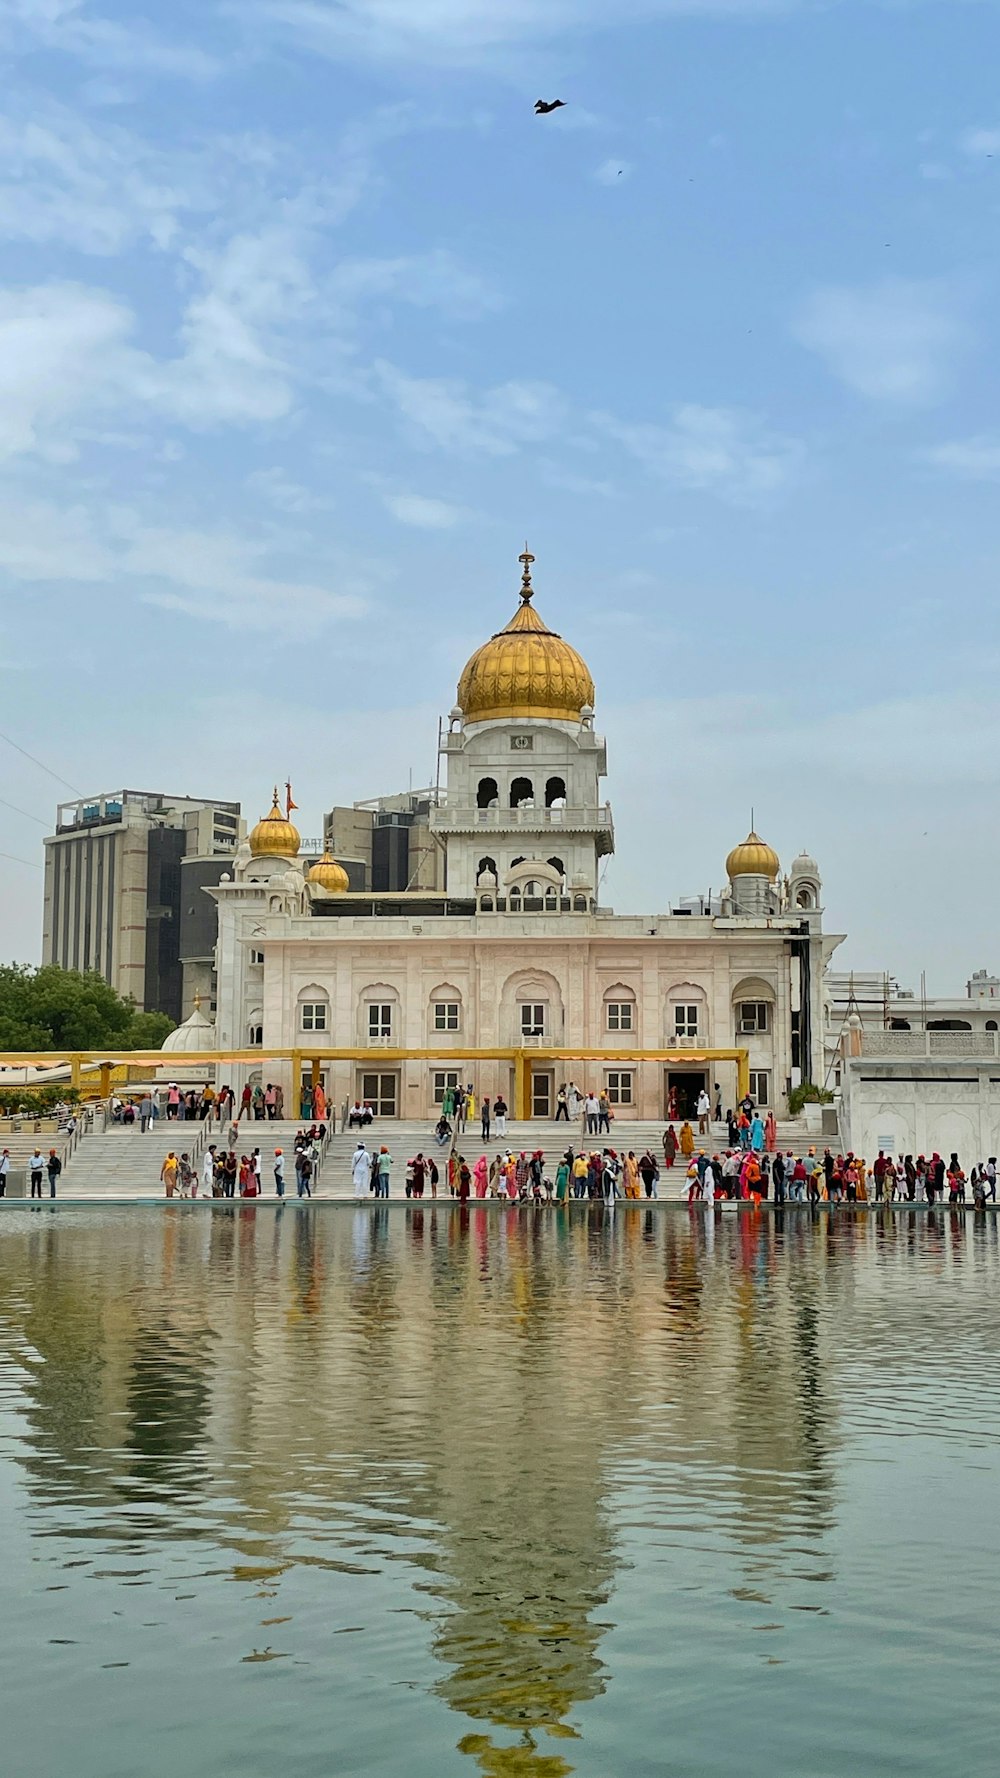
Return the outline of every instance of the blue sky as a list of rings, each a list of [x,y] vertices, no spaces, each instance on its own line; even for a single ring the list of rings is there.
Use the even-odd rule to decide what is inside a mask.
[[[146,5],[0,0],[0,728],[83,793],[125,785],[241,798],[254,820],[274,779],[291,774],[305,832],[319,833],[323,808],[433,778],[436,726],[467,653],[514,610],[522,539],[534,549],[539,609],[584,652],[596,678],[619,841],[604,893],[619,910],[652,909],[721,881],[723,858],[756,807],[758,827],[786,858],[807,845],[823,866],[828,926],[850,935],[839,961],[959,989],[973,967],[1000,964],[991,891],[998,869],[998,640],[1000,33],[995,3],[775,5],[668,0],[197,0]],[[64,788],[1,741],[4,851],[32,861]],[[0,954],[30,959],[39,951],[40,873],[5,860]],[[536,121],[537,96],[566,98],[566,111]]]

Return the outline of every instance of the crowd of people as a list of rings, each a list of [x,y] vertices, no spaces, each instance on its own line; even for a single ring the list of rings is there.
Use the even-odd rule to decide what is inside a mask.
[[[167,1198],[232,1198],[255,1199],[262,1195],[265,1163],[259,1145],[238,1156],[234,1145],[208,1144],[199,1166],[187,1152],[169,1151],[161,1167],[160,1178]],[[292,1157],[296,1194],[300,1198],[310,1198],[320,1163],[325,1132],[322,1125],[314,1123],[308,1128],[299,1130],[294,1139]],[[286,1158],[282,1147],[274,1149],[271,1166],[276,1197],[283,1199],[286,1192]]]

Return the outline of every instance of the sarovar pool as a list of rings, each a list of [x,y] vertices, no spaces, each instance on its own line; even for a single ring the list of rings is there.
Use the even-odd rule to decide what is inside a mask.
[[[6,1206],[0,1216],[0,1542],[4,1769],[14,1778],[477,1778],[825,1778],[851,1773],[994,1778],[1000,1560],[1000,1264],[996,1219],[910,1209],[773,1216],[631,1206],[508,1211],[435,1205]]]

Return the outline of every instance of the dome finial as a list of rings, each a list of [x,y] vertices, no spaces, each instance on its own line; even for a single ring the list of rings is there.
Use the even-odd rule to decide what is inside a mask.
[[[523,603],[527,604],[533,596],[533,589],[531,579],[531,567],[535,560],[534,556],[530,552],[526,541],[524,551],[518,559],[523,566],[521,589],[521,598]]]

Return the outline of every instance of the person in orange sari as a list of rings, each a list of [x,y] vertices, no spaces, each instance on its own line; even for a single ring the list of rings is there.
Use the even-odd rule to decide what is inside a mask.
[[[775,1154],[777,1147],[777,1125],[773,1111],[769,1111],[765,1120],[764,1137],[765,1149],[768,1154]]]
[[[682,1154],[685,1158],[689,1159],[693,1153],[695,1144],[693,1131],[689,1122],[685,1121],[681,1129],[679,1146]]]
[[[313,1113],[315,1120],[325,1124],[328,1109],[326,1096],[322,1084],[318,1084],[314,1090],[313,1103]]]

